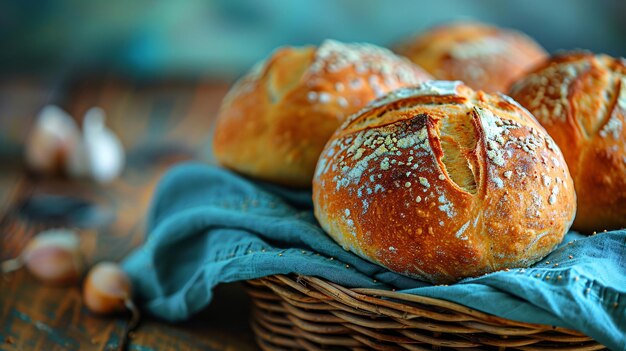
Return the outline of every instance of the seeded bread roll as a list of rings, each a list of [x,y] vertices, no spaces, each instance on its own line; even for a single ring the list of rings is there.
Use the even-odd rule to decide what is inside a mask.
[[[578,198],[578,212],[573,226],[577,231],[588,232],[626,227],[626,128],[626,60],[613,58],[608,56],[582,52],[564,54],[557,56],[515,84],[512,89],[512,96],[533,113],[562,149],[573,178]]]
[[[310,187],[315,166],[323,146],[345,117],[357,111],[375,98],[391,90],[415,84],[430,78],[428,74],[407,60],[394,55],[389,50],[366,44],[345,44],[328,39],[318,49],[312,46],[300,48],[287,47],[277,50],[265,63],[261,63],[235,85],[224,99],[218,118],[213,145],[214,153],[218,162],[227,167],[249,176],[293,187]]]
[[[472,88],[492,92],[507,92],[510,84],[518,78],[531,67],[547,58],[547,54],[534,40],[519,32],[478,23],[455,23],[434,28],[406,43],[400,46],[398,52],[419,65],[432,74],[436,79],[451,80],[460,80]]]
[[[313,183],[315,214],[323,228],[344,248],[396,272],[434,283],[449,283],[464,278],[513,267],[526,267],[548,254],[562,239],[574,219],[576,204],[573,184],[560,150],[533,116],[511,99],[503,95],[496,96],[474,91],[458,82],[431,81],[414,88],[399,89],[372,103],[362,111],[350,117],[330,139],[320,157]]]

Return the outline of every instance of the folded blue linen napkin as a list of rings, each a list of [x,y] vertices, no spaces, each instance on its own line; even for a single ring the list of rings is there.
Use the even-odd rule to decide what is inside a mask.
[[[391,272],[342,249],[318,225],[313,215],[310,190],[295,191],[249,180],[223,169],[199,164],[185,164],[174,168],[166,174],[158,186],[148,217],[147,237],[144,245],[132,253],[123,263],[135,286],[137,297],[149,312],[168,321],[183,320],[207,306],[212,300],[212,290],[217,284],[252,279],[270,275],[294,273],[321,277],[347,287],[397,289],[402,292],[448,300],[488,313],[517,321],[546,324],[579,330],[612,349],[626,351],[626,230],[615,231],[588,237],[571,231],[557,250],[530,268],[496,272],[475,278],[469,278],[448,286],[436,286]]]

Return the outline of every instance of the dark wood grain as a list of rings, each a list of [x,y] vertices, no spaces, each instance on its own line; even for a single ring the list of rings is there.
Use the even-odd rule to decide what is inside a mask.
[[[0,198],[0,260],[17,256],[30,238],[43,229],[60,226],[78,228],[81,238],[81,246],[90,264],[103,260],[119,260],[142,242],[145,234],[144,219],[154,188],[162,174],[175,163],[192,159],[210,162],[210,138],[212,125],[221,99],[227,90],[227,85],[207,82],[139,83],[107,78],[93,78],[61,84],[29,80],[0,82],[0,112],[4,113],[0,118]],[[52,287],[41,284],[22,269],[0,278],[0,350],[117,350],[128,316],[100,317],[90,314],[82,305],[80,287]],[[25,170],[21,157],[23,144],[36,112],[46,103],[57,103],[80,121],[85,111],[92,106],[101,106],[107,113],[107,124],[118,133],[127,151],[128,164],[121,178],[108,185],[31,174]],[[129,350],[256,350],[248,323],[249,301],[239,284],[220,286],[216,291],[214,303],[205,311],[184,323],[170,324],[145,316],[130,340]]]

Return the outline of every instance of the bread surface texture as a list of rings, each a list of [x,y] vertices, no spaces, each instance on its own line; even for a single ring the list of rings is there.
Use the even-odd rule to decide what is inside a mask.
[[[568,164],[575,186],[578,197],[578,212],[573,226],[576,230],[589,233],[609,229],[617,229],[626,227],[626,128],[626,60],[587,52],[569,52],[559,54],[517,82],[511,89],[512,96],[524,106],[531,111],[560,147]]]
[[[407,57],[433,75],[436,79],[449,80],[460,80],[472,88],[492,92],[507,92],[511,83],[535,65],[548,58],[544,49],[532,39],[520,32],[479,23],[471,22],[460,22],[451,24],[439,26],[425,32],[398,46],[398,53]]]
[[[431,78],[427,73],[404,58],[400,58],[387,50],[370,44],[347,44],[327,39],[320,47],[286,47],[278,49],[265,61],[260,63],[234,85],[223,101],[217,121],[213,143],[213,151],[217,161],[222,165],[248,176],[292,187],[310,187],[313,173],[319,155],[325,143],[335,130],[348,115],[357,111],[370,101],[393,89],[416,84]]]
[[[348,119],[330,139],[320,157],[313,183],[313,196],[316,217],[327,233],[344,248],[396,272],[433,283],[447,283],[507,268],[526,267],[544,257],[562,240],[575,215],[576,201],[572,180],[560,150],[534,117],[506,95],[491,95],[471,89],[459,82],[431,81],[412,88],[399,89],[375,101]]]

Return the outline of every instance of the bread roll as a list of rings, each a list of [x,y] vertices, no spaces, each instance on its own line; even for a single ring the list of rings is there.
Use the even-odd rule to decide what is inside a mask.
[[[407,60],[394,55],[388,50],[367,44],[345,44],[327,39],[318,49],[311,46],[300,48],[287,47],[279,49],[265,62],[260,64],[238,82],[224,99],[218,117],[213,145],[214,153],[218,162],[245,175],[293,187],[310,187],[316,162],[325,143],[346,116],[357,111],[375,98],[393,89],[418,83],[431,78],[428,74]]]
[[[547,54],[534,40],[519,32],[512,30],[499,28],[478,23],[458,23],[437,27],[400,46],[398,52],[419,65],[432,74],[436,79],[451,80],[460,80],[472,88],[492,92],[507,92],[510,84],[534,65],[547,58]]]
[[[376,101],[347,120],[329,141],[320,157],[313,183],[315,214],[322,227],[344,248],[396,272],[434,283],[445,283],[507,268],[528,266],[546,256],[562,239],[574,219],[576,203],[572,181],[560,150],[533,116],[511,99],[503,95],[496,96],[474,91],[458,82],[431,81],[414,88],[399,89]]]
[[[572,174],[578,198],[578,212],[573,226],[577,231],[588,232],[626,227],[626,128],[626,60],[612,58],[608,56],[582,52],[563,54],[555,57],[515,84],[511,92],[513,97],[533,113],[561,148]]]

